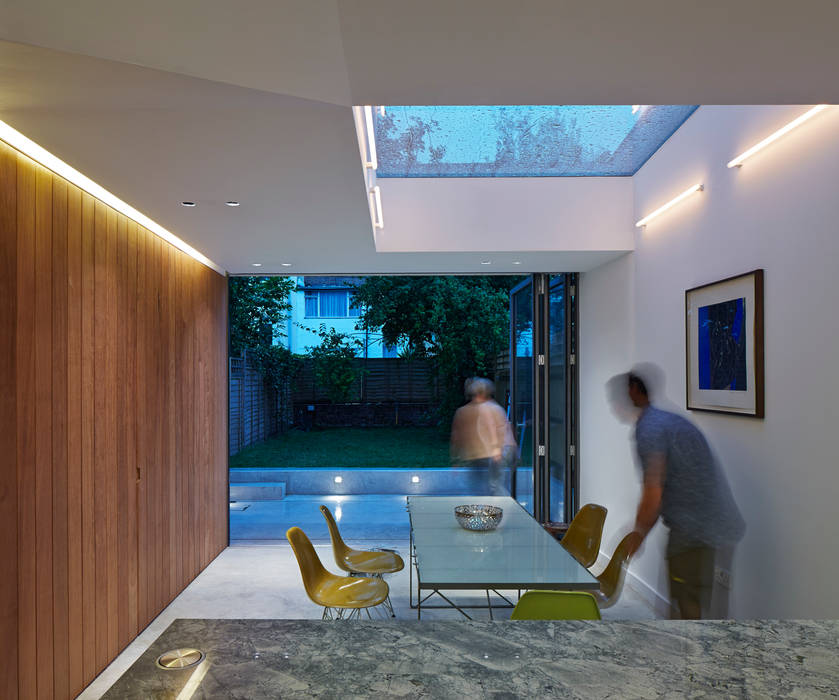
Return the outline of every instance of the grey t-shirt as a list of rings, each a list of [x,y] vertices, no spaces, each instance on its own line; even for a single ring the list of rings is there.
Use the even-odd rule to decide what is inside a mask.
[[[726,479],[702,433],[691,423],[681,416],[649,406],[644,410],[636,425],[636,445],[643,471],[647,469],[649,456],[660,454],[665,457],[666,471],[663,487],[661,517],[671,531],[668,556],[696,546],[718,547],[733,544],[741,538],[746,527],[735,503]]]

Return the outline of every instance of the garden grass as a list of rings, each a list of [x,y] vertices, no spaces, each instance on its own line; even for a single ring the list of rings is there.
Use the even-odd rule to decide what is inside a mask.
[[[261,443],[246,448],[229,459],[230,468],[290,468],[313,467],[342,468],[437,468],[450,466],[449,444],[436,427],[404,427],[396,428],[372,427],[368,428],[337,428],[315,429],[309,431],[293,430]]]

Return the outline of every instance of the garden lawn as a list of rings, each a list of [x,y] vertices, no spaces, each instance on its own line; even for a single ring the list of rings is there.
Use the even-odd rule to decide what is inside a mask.
[[[351,467],[376,468],[437,468],[450,466],[448,441],[441,436],[439,429],[422,427],[372,428],[345,428],[315,429],[308,432],[294,430],[245,449],[229,459],[230,468],[253,468],[258,467],[281,468],[316,467],[340,468]]]

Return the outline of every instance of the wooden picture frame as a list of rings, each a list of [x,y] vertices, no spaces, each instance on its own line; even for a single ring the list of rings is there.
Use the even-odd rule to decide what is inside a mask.
[[[685,296],[686,346],[686,409],[740,415],[760,418],[764,418],[764,347],[763,302],[764,270],[758,269],[753,271],[686,290]]]

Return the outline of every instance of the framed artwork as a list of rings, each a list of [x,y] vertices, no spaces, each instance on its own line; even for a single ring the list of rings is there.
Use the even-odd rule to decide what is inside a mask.
[[[757,270],[685,291],[686,323],[686,409],[727,413],[764,418],[764,408],[763,269]]]

